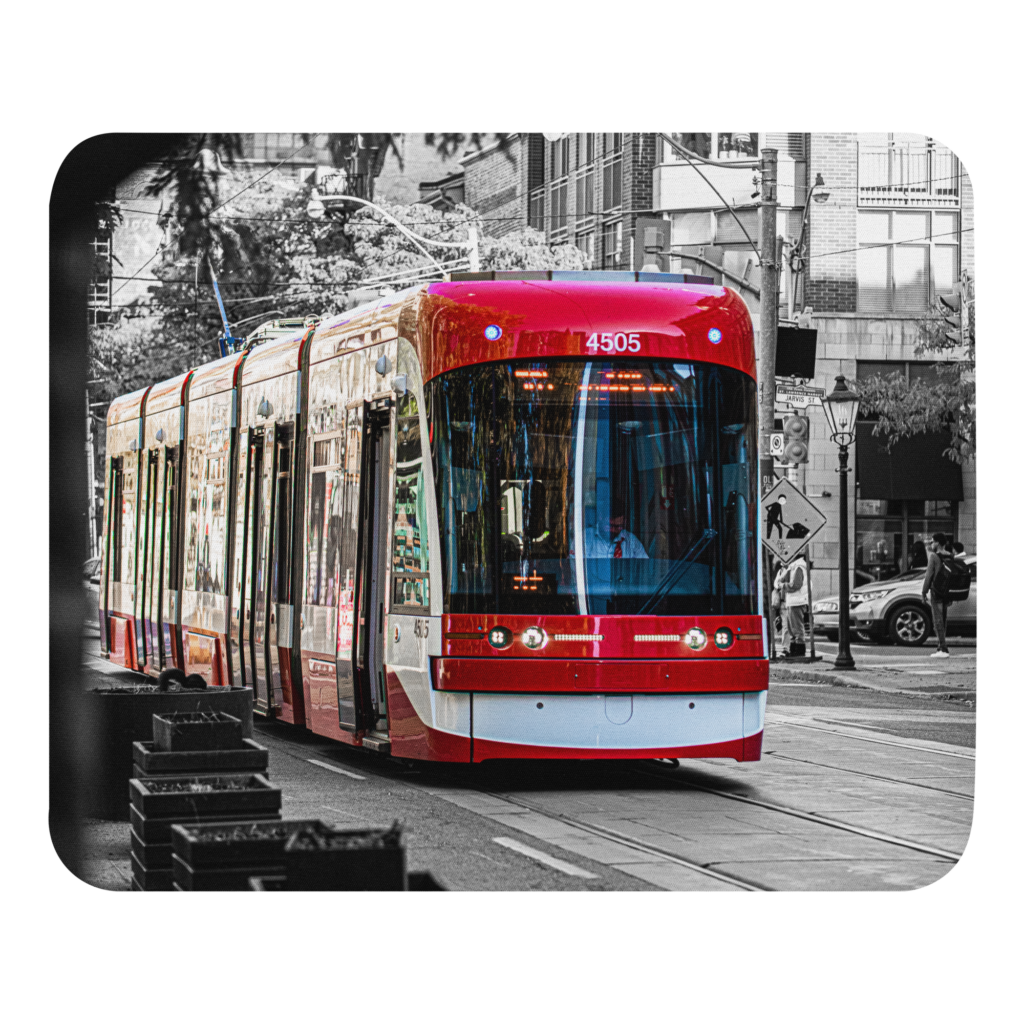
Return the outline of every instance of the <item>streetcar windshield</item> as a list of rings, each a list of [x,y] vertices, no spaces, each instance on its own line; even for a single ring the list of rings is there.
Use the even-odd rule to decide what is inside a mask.
[[[754,380],[737,370],[695,362],[558,360],[490,364],[451,371],[427,385],[428,414],[441,537],[445,612],[526,614],[756,614],[757,575],[756,514],[756,390]]]

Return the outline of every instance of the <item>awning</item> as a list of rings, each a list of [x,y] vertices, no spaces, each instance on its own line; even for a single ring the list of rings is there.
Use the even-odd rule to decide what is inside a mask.
[[[894,444],[891,453],[886,451],[888,436],[883,433],[873,437],[874,423],[857,423],[856,464],[860,499],[935,500],[963,501],[962,467],[942,454],[950,445],[951,435],[946,431],[924,433],[901,438]]]

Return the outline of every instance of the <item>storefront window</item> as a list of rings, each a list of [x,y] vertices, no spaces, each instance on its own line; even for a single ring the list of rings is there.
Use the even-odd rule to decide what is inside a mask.
[[[941,532],[952,538],[956,537],[956,502],[948,501],[858,499],[856,506],[855,553],[856,585],[887,579],[909,569],[927,565],[927,547],[933,533]]]

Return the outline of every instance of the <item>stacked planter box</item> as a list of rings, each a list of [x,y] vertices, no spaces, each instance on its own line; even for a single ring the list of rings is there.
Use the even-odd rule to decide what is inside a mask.
[[[338,830],[319,823],[300,830],[290,837],[284,848],[287,886],[291,891],[315,891],[336,890],[359,891],[390,891],[407,889],[405,850],[401,840],[401,832],[397,822],[389,829]]]
[[[311,820],[293,821],[255,821],[196,825],[174,824],[171,831],[174,888],[183,891],[218,890],[247,890],[252,875],[276,875],[284,872],[285,861],[284,848],[288,839],[299,830],[312,826],[323,827],[322,822]]]
[[[155,742],[138,741],[133,744],[133,777],[138,778],[164,778],[177,775],[222,774],[230,773],[259,774],[269,778],[269,750],[250,739],[244,738],[239,749],[191,751],[163,751],[158,749]]]
[[[171,890],[173,881],[172,826],[177,823],[205,823],[280,820],[281,792],[260,775],[227,775],[174,776],[158,779],[131,779],[130,784],[132,811],[132,850],[133,888]]]
[[[86,692],[81,730],[91,741],[83,766],[82,780],[86,816],[115,820],[129,820],[128,780],[133,776],[133,743],[153,738],[153,715],[168,712],[225,712],[240,720],[243,737],[252,737],[252,690],[242,687],[213,687],[203,691],[189,690],[159,692],[155,686],[99,689]]]

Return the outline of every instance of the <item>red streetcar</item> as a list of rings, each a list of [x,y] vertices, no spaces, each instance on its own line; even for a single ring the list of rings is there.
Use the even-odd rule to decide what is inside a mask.
[[[101,602],[102,638],[110,659],[153,676],[170,667],[253,689],[256,710],[344,742],[407,758],[469,762],[498,758],[760,757],[768,674],[760,589],[755,356],[750,316],[736,292],[670,274],[498,271],[423,285],[275,338],[113,403],[108,416],[107,505]]]

